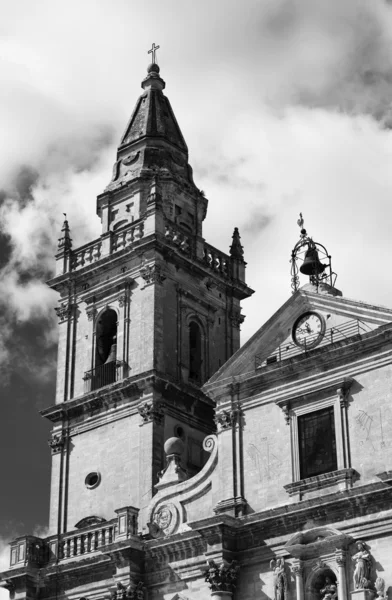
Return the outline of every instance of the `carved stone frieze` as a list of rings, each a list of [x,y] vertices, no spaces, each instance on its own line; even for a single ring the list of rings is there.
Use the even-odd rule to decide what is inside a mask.
[[[147,401],[142,404],[138,407],[138,411],[142,418],[142,425],[147,423],[152,422],[159,424],[162,423],[164,415],[164,404],[160,402],[156,401]]]
[[[222,563],[218,566],[216,562],[212,560],[208,560],[208,568],[205,572],[205,580],[209,585],[212,593],[215,592],[226,592],[233,593],[236,587],[236,583],[238,575],[239,567],[238,563],[234,560],[229,564]]]
[[[145,282],[145,286],[155,283],[162,284],[166,277],[162,272],[160,265],[155,264],[153,265],[148,265],[141,268],[140,273]]]
[[[62,433],[57,433],[59,434],[54,434],[48,441],[48,445],[50,446],[52,453],[52,454],[56,454],[60,452],[64,446],[65,442],[65,439]]]

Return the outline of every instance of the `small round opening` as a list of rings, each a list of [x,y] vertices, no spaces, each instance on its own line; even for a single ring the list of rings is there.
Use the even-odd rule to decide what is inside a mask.
[[[98,486],[101,478],[99,473],[97,472],[92,472],[87,475],[85,479],[85,484],[88,489],[92,489]]]

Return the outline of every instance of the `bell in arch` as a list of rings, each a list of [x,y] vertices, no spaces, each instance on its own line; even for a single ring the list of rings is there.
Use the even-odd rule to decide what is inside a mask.
[[[316,276],[321,274],[325,269],[327,265],[324,265],[320,262],[317,250],[315,247],[309,247],[305,255],[303,263],[300,268],[300,272],[305,275],[312,276]]]

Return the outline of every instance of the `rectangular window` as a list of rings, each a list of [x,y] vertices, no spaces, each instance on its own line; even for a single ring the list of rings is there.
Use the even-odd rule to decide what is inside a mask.
[[[300,478],[303,479],[332,471],[337,470],[337,459],[335,429],[334,414],[333,405],[328,408],[298,416],[299,457],[300,461]]]

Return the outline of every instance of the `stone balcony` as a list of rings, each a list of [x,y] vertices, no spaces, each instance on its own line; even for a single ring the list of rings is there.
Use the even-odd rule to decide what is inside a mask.
[[[109,521],[99,520],[93,517],[82,520],[78,529],[59,535],[53,535],[43,539],[35,536],[23,536],[10,543],[10,570],[17,569],[41,568],[54,563],[58,563],[88,555],[92,556],[101,552],[103,548],[107,549],[110,545],[129,540],[140,544],[138,533],[138,509],[133,507],[126,507],[115,511],[118,516]]]

